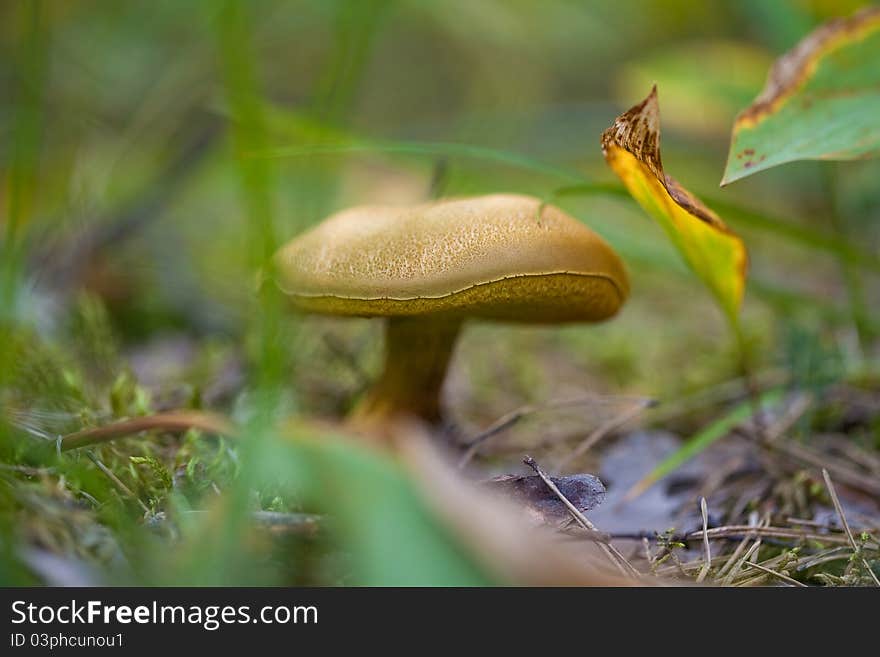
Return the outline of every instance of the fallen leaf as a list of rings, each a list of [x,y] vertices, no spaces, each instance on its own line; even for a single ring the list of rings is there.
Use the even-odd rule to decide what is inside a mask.
[[[537,521],[546,524],[552,524],[570,520],[571,513],[563,502],[547,486],[538,476],[502,475],[486,481],[483,485],[491,490],[496,491],[523,505]],[[562,494],[579,510],[584,513],[602,504],[606,495],[605,485],[595,476],[588,474],[576,474],[550,478]]]
[[[737,118],[734,124],[723,185],[768,168],[792,161],[811,159],[846,160],[877,155],[880,148],[880,7],[868,7],[847,18],[836,19],[816,29],[790,51],[777,60],[771,69],[763,91]]]
[[[660,124],[656,85],[646,99],[623,114],[602,135],[601,144],[608,165],[622,179],[630,194],[663,228],[691,268],[709,288],[720,304],[731,323],[735,324],[744,293],[748,257],[743,242],[717,215],[671,177],[664,173],[660,153]]]

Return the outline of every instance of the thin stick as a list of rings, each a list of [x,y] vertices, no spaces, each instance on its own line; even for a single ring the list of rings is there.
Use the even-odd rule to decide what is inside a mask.
[[[553,402],[542,405],[524,405],[502,416],[473,438],[467,444],[467,449],[458,462],[458,467],[462,468],[468,464],[477,453],[480,447],[489,439],[513,426],[529,415],[544,411],[578,406],[605,401],[605,398],[594,396],[582,398]],[[656,402],[651,399],[637,398],[648,406]]]
[[[733,566],[739,559],[748,545],[752,538],[753,537],[747,536],[740,541],[732,554],[728,558],[724,565],[720,568],[716,574],[716,579],[721,578],[722,583],[726,580],[726,576]]]
[[[831,561],[846,559],[850,558],[849,550],[844,547],[837,547],[819,553],[805,559],[797,564],[796,570],[801,571],[806,570],[812,567]]]
[[[756,555],[762,544],[762,540],[758,538],[728,573],[722,581],[723,586],[731,586],[738,575],[739,575],[744,564],[751,563],[752,556]]]
[[[553,493],[560,499],[580,525],[585,529],[595,533],[599,531],[593,523],[587,519],[581,511],[574,505],[568,499],[545,473],[531,456],[526,456],[522,461],[527,465],[532,468]],[[612,544],[599,542],[597,543],[603,550],[611,561],[616,565],[622,574],[640,578],[641,574]]]
[[[791,528],[767,527],[757,527],[746,525],[733,525],[721,527],[712,528],[707,531],[710,538],[727,538],[732,536],[745,537],[751,534],[765,537],[807,540],[837,545],[846,545],[850,543],[846,537],[832,534],[821,534],[806,532],[802,530]],[[703,532],[700,530],[686,535],[686,540],[698,540],[702,538]]]
[[[737,587],[748,586],[763,581],[767,578],[767,574],[763,573],[759,573],[755,575],[750,575],[748,571],[744,571],[737,573],[732,573],[732,580],[737,580],[732,584]],[[742,565],[746,566],[757,563],[758,559],[758,550],[760,546],[761,540],[758,540],[749,553],[743,561]],[[774,567],[782,563],[786,556],[785,554],[780,554],[759,564],[767,568]]]
[[[703,526],[703,538],[705,557],[705,564],[701,570],[696,580],[697,583],[702,583],[708,573],[711,566],[711,553],[708,535],[708,514],[707,503],[705,497],[701,497],[700,504]]]
[[[86,452],[88,457],[111,481],[116,487],[126,495],[137,502],[145,513],[149,513],[150,510],[131,489],[114,474],[111,470],[89,451]]]
[[[723,578],[739,558],[753,537],[752,534],[742,539],[737,546],[724,565],[720,568],[716,574],[716,579]],[[756,525],[760,524],[757,518],[757,514],[753,512],[750,516],[749,521],[749,525]]]
[[[102,426],[84,429],[64,436],[60,442],[60,451],[65,451],[106,442],[118,438],[150,430],[159,430],[173,432],[184,432],[192,428],[199,429],[206,432],[231,436],[235,434],[235,429],[229,420],[220,415],[195,411],[176,411],[115,422]]]
[[[818,529],[823,529],[829,531],[841,531],[840,529],[830,526],[826,523],[818,521],[793,517],[786,517],[785,521],[793,525],[799,525],[812,527]]]
[[[845,533],[853,550],[858,551],[859,549],[846,518],[834,486],[827,470],[823,468],[822,473],[824,480],[833,504],[840,520]]]
[[[861,550],[856,541],[846,518],[835,488],[827,470],[823,468],[822,472],[825,483],[830,495],[836,511],[839,517],[850,544],[853,550],[856,555],[861,555]],[[864,557],[859,557],[866,570],[873,580],[876,586],[880,587],[880,581]]]
[[[745,385],[743,377],[739,377],[705,388],[698,392],[693,393],[671,400],[664,400],[659,410],[652,412],[651,418],[652,424],[661,425],[681,416],[714,405],[733,402],[742,399]],[[762,391],[786,384],[789,379],[788,373],[780,369],[763,371],[755,375]]]
[[[667,555],[675,561],[674,565],[669,565],[659,569],[654,573],[659,576],[665,576],[677,573],[690,579],[692,576],[689,571],[697,571],[705,566],[705,560],[701,557],[695,560],[687,562],[681,562],[677,557],[673,551],[667,551],[664,556]],[[713,557],[713,565],[717,565],[721,561],[723,557],[717,555]]]
[[[759,441],[759,443],[797,462],[811,466],[819,470],[824,468],[835,473],[835,477],[838,481],[842,481],[847,485],[875,496],[880,496],[880,486],[877,482],[876,477],[867,476],[853,470],[846,464],[810,449],[802,445],[783,440],[775,440],[773,441]]]
[[[467,449],[458,462],[457,467],[462,468],[466,466],[476,454],[480,446],[487,440],[517,423],[524,417],[529,414],[536,412],[537,408],[531,405],[526,405],[504,415],[499,418],[486,429],[471,440]]]
[[[806,587],[806,585],[788,576],[756,563],[746,562],[744,564],[748,567],[757,569],[769,575],[771,575],[781,580],[798,587]]]
[[[617,416],[606,421],[589,434],[579,445],[556,464],[556,469],[560,470],[569,463],[585,454],[610,432],[624,425],[646,409],[657,405],[657,400],[646,398],[637,401],[634,405]]]

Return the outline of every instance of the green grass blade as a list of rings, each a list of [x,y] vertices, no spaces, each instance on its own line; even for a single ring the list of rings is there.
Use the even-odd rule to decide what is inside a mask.
[[[575,171],[554,166],[520,154],[479,146],[449,142],[435,142],[363,140],[359,139],[338,143],[275,148],[249,153],[254,158],[276,158],[297,157],[326,154],[381,153],[438,157],[439,156],[482,160],[530,171],[554,178],[576,182],[582,180],[582,176]]]
[[[553,189],[545,201],[550,204],[561,198],[594,195],[606,195],[628,199],[629,195],[622,185],[609,182],[582,182],[583,176],[576,171],[557,166],[520,154],[502,150],[466,144],[445,142],[405,142],[353,139],[315,145],[273,148],[247,153],[253,158],[278,158],[361,153],[380,153],[440,157],[457,157],[492,162],[573,183]],[[723,215],[753,229],[776,235],[802,247],[833,254],[847,258],[869,270],[880,271],[880,258],[828,233],[796,225],[788,220],[770,216],[717,197],[704,197],[705,201]]]
[[[754,406],[752,400],[748,400],[736,406],[728,413],[711,423],[689,439],[678,449],[666,458],[649,473],[633,486],[624,496],[624,500],[631,500],[639,496],[655,483],[679,467],[705,450],[719,439],[727,435],[733,429],[751,417],[754,412]],[[783,393],[782,389],[773,389],[760,396],[758,402],[761,407],[777,403],[781,398]]]

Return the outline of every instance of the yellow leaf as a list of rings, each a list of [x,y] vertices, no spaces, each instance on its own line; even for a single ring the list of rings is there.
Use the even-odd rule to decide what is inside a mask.
[[[603,133],[601,142],[604,155],[609,166],[622,180],[633,198],[660,224],[692,270],[703,280],[720,304],[731,323],[735,325],[744,292],[748,257],[744,243],[715,213],[663,171],[660,154],[660,124],[656,85],[647,98],[617,118],[612,126]]]

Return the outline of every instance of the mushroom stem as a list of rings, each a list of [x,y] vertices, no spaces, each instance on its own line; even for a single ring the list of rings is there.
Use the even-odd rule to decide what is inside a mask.
[[[461,325],[461,319],[392,317],[387,320],[385,326],[385,347],[384,370],[380,378],[367,395],[353,411],[349,422],[359,426],[381,424],[396,416],[405,415],[415,416],[432,425],[439,424],[441,419],[440,396],[442,385]]]

